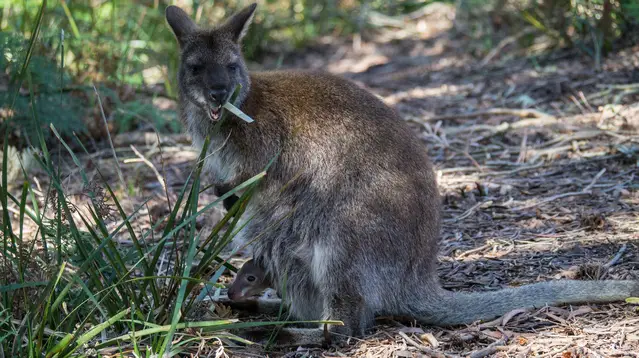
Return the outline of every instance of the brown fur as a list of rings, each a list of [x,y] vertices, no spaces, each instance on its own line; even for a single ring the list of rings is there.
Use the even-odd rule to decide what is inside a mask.
[[[177,7],[167,7],[167,19],[180,44],[182,60],[179,77],[181,118],[187,125],[196,145],[201,145],[206,135],[213,135],[206,167],[220,186],[230,188],[262,171],[273,158],[278,157],[248,204],[240,224],[247,223],[236,239],[245,240],[264,234],[252,247],[255,259],[290,304],[291,313],[298,319],[341,319],[345,325],[330,326],[331,332],[360,336],[373,325],[375,315],[412,316],[424,324],[455,325],[493,318],[517,308],[569,303],[617,301],[639,293],[639,283],[635,281],[551,281],[491,292],[464,294],[441,289],[436,272],[437,243],[440,230],[440,200],[431,163],[421,142],[396,113],[371,94],[345,79],[319,72],[296,71],[248,72],[240,54],[240,43],[256,8],[252,4],[216,28],[200,29]],[[219,104],[206,96],[213,89],[233,89],[239,83],[243,87],[236,105],[256,121],[249,124],[233,116],[223,123],[219,133],[212,133],[216,121],[208,112]],[[317,329],[308,335],[318,339],[323,336]],[[193,72],[193,61],[202,67]]]

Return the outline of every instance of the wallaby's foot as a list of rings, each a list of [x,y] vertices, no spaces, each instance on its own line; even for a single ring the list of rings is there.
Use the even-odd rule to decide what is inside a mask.
[[[324,329],[320,328],[294,328],[286,327],[282,328],[274,327],[256,327],[258,328],[243,329],[233,333],[242,338],[263,346],[268,346],[282,348],[303,346],[304,347],[316,347],[327,348],[331,341],[327,342],[324,336]]]
[[[344,282],[340,291],[332,294],[325,308],[324,320],[337,320],[343,322],[343,325],[332,325],[328,328],[330,332],[343,337],[359,337],[364,336],[366,331],[374,325],[374,313],[368,308],[365,300],[355,288]]]

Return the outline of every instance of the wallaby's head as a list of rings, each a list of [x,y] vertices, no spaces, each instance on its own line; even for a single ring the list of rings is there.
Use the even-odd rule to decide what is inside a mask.
[[[166,18],[176,38],[180,48],[181,54],[180,66],[178,74],[179,89],[181,100],[190,102],[208,114],[209,119],[214,122],[220,119],[221,107],[233,93],[238,83],[242,86],[236,103],[241,104],[247,96],[250,84],[248,71],[242,56],[240,44],[252,20],[256,6],[255,2],[230,17],[222,24],[213,28],[199,28],[191,18],[180,8],[172,5],[167,7],[165,13]]]
[[[228,289],[227,295],[231,300],[236,301],[243,300],[255,295],[262,293],[263,291],[271,286],[270,280],[266,276],[265,270],[252,260],[248,260],[237,273],[235,279]]]

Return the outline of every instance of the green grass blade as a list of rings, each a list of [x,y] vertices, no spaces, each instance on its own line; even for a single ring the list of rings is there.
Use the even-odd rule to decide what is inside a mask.
[[[101,348],[110,346],[119,341],[124,341],[131,340],[134,334],[138,338],[154,334],[167,332],[171,329],[172,325],[163,325],[138,331],[134,333],[133,332],[110,339],[96,346],[96,348]],[[221,327],[225,327],[233,323],[237,322],[237,320],[220,320],[216,321],[188,322],[179,323],[175,325],[175,329],[178,330],[190,328]]]
[[[9,216],[8,199],[8,181],[7,177],[8,157],[8,140],[9,130],[5,130],[3,150],[3,157],[0,193],[0,200],[2,207],[2,227],[3,237],[2,244],[3,252],[3,257],[8,258],[12,256],[9,253],[9,246],[8,241],[13,234],[13,231],[11,227],[11,221]],[[8,295],[4,294],[2,298],[3,306],[6,307],[11,307],[10,297]],[[3,275],[1,283],[4,285],[8,282],[6,275]]]
[[[26,282],[14,284],[12,284],[0,286],[0,292],[9,292],[26,288],[30,288],[42,286],[45,286],[50,282],[46,281],[34,281],[32,282]]]
[[[60,268],[56,277],[52,282],[48,295],[48,299],[44,303],[44,308],[42,316],[39,322],[38,330],[36,335],[37,339],[36,343],[37,343],[39,349],[43,348],[42,347],[43,336],[46,323],[48,320],[48,316],[50,312],[51,308],[51,304],[53,300],[55,289],[60,281],[66,267],[66,263],[64,261]]]
[[[66,334],[46,355],[47,358],[53,357],[55,355],[60,352],[69,345],[74,335],[70,334]]]
[[[254,120],[239,109],[229,102],[227,102],[222,106],[241,119],[248,123],[250,123],[254,122]]]
[[[9,108],[13,109],[15,105],[15,102],[19,93],[19,89],[22,83],[22,81],[27,73],[28,67],[35,47],[36,41],[40,33],[41,28],[43,19],[47,4],[47,0],[43,0],[38,13],[36,20],[34,29],[32,31],[31,36],[29,40],[29,44],[22,65],[21,69],[17,77],[17,83],[12,79],[9,87],[17,86],[13,91],[13,97]],[[30,85],[30,92],[32,87]]]
[[[69,357],[74,352],[81,347],[86,343],[106,329],[111,326],[118,321],[123,317],[130,312],[131,308],[126,309],[121,311],[106,321],[96,326],[90,330],[86,333],[80,336],[77,340],[75,347],[72,350],[62,357]]]
[[[68,20],[72,31],[74,36],[77,38],[75,39],[80,39],[81,35],[77,25],[74,19],[70,10],[67,5],[65,0],[60,0],[61,5]]]
[[[182,302],[183,304],[187,286],[187,281],[183,280],[182,279],[179,293],[175,304],[171,326],[169,331],[164,339],[164,343],[159,353],[161,356],[167,349],[171,350],[171,345],[176,328],[176,327],[181,317]],[[199,240],[199,236],[195,236],[190,244],[187,256],[184,266],[184,276],[189,276],[196,250]],[[193,192],[197,193],[197,189]]]

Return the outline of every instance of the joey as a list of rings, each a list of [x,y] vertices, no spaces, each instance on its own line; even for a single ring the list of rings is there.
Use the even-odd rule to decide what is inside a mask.
[[[234,301],[246,300],[246,299],[259,294],[271,286],[271,284],[262,268],[260,267],[251,259],[243,264],[243,265],[238,271],[234,280],[230,286],[229,285],[227,296]]]

